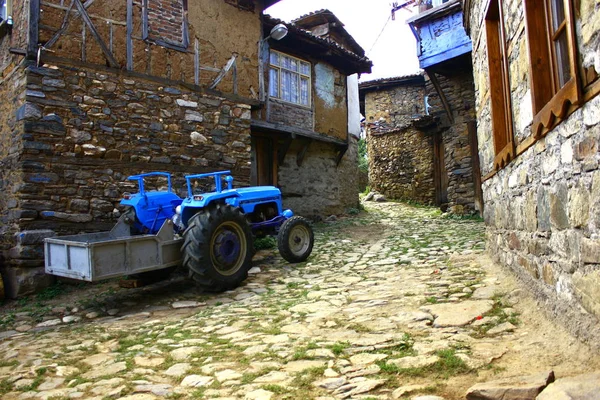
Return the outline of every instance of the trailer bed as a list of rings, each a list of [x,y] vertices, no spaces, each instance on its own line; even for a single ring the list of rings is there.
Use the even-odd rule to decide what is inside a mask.
[[[45,267],[46,273],[58,276],[91,282],[117,277],[152,271],[175,266],[181,264],[181,255],[180,248],[183,240],[175,235],[171,221],[167,220],[156,235],[137,235],[131,236],[129,227],[121,218],[115,227],[109,232],[105,232],[58,237],[45,239]]]

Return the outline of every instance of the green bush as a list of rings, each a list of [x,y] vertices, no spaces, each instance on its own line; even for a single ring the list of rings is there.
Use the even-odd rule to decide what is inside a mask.
[[[256,238],[254,241],[254,247],[256,250],[269,249],[275,248],[277,246],[277,242],[274,236],[266,236],[261,238]]]

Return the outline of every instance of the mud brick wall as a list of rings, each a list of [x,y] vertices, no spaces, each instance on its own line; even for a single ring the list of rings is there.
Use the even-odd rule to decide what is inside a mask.
[[[582,339],[597,342],[600,338],[600,228],[600,96],[589,98],[586,103],[502,169],[492,175],[494,151],[490,116],[489,83],[484,29],[482,23],[485,1],[472,1],[470,25],[474,45],[473,64],[475,78],[479,144],[482,173],[490,176],[483,184],[488,249],[496,261],[512,269],[544,304],[546,310]],[[531,136],[532,109],[529,79],[529,62],[522,1],[504,1],[505,26],[507,31],[510,84],[512,97],[514,135],[517,146]],[[583,67],[595,66],[596,71],[600,71],[600,10],[593,0],[582,0],[576,14],[578,20],[576,26],[578,50]]]
[[[302,148],[302,141],[294,141],[285,158],[284,163],[280,166],[278,175],[283,198],[283,207],[292,209],[296,215],[300,215],[308,217],[321,217],[331,215],[337,215],[347,212],[349,208],[357,208],[359,203],[358,192],[358,141],[354,136],[349,135],[349,147],[340,164],[336,167],[336,145],[315,141],[311,142],[300,167],[297,164],[296,156]]]
[[[432,204],[435,199],[435,190],[433,178],[433,154],[431,137],[414,128],[410,127],[405,129],[384,133],[376,133],[371,130],[367,139],[369,159],[369,181],[371,189],[383,194],[389,198],[415,201],[425,204]]]
[[[447,123],[447,115],[444,109],[440,98],[430,80],[426,79],[426,91],[431,114],[439,116],[447,126],[442,128],[440,133],[442,137],[444,146],[444,161],[448,184],[447,190],[448,198],[448,209],[457,214],[469,214],[480,211],[475,204],[475,191],[469,135],[467,127],[468,122],[476,119],[474,90],[472,73],[468,70],[456,71],[446,76],[436,75],[452,111],[454,123]]]
[[[148,8],[148,31],[150,38],[163,40],[176,45],[181,45],[183,38],[183,29],[184,17],[183,0],[147,0]]]
[[[9,295],[34,289],[35,284],[26,285],[43,265],[41,244],[43,234],[70,234],[111,229],[115,221],[114,211],[124,191],[136,191],[135,184],[126,181],[127,176],[150,171],[167,171],[176,175],[174,186],[181,196],[185,190],[183,175],[218,170],[232,170],[237,185],[248,185],[250,173],[250,106],[234,102],[225,98],[191,91],[162,80],[147,80],[108,70],[81,69],[67,66],[40,68],[29,66],[25,72],[27,85],[26,101],[16,113],[20,123],[13,131],[12,138],[19,162],[14,173],[15,181],[9,180],[0,196],[8,207],[7,223],[17,231],[17,236],[3,235],[5,246],[11,246],[5,254],[5,268],[12,277],[14,290]],[[11,130],[3,131],[3,135],[10,135]],[[21,239],[25,231],[25,244]]]

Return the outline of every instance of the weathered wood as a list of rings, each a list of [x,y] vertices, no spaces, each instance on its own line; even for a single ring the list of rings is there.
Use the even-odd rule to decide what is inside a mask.
[[[238,80],[237,67],[237,63],[234,62],[233,65],[232,69],[233,85],[233,92],[236,96],[238,93]]]
[[[127,52],[126,56],[127,60],[126,64],[126,69],[130,71],[133,70],[133,42],[132,38],[133,24],[133,0],[127,0],[127,15],[126,46],[126,52]]]
[[[200,85],[200,46],[198,38],[195,38],[194,53],[194,81],[196,85]]]
[[[251,127],[259,131],[270,132],[285,133],[290,134],[294,139],[296,136],[308,138],[327,143],[332,143],[341,146],[343,146],[347,144],[345,140],[340,139],[313,131],[289,126],[277,123],[273,123],[262,120],[257,120],[253,119],[251,122]]]
[[[297,153],[296,162],[298,167],[301,167],[305,156],[312,141],[312,139],[305,139],[304,142],[302,149]]]
[[[74,5],[74,0],[72,0],[69,7],[66,12],[62,23],[60,28],[59,29],[52,38],[45,43],[44,47],[47,49],[51,48],[56,42],[65,32],[67,29],[70,22],[70,16],[71,10]],[[79,15],[78,13],[77,16]]]
[[[100,20],[122,26],[126,26],[126,21],[120,21],[108,18],[95,14],[88,14],[91,18]],[[69,7],[63,5],[59,5],[42,1],[41,2],[42,6],[61,10],[65,11],[69,9]],[[84,6],[87,10],[89,7],[95,0],[89,0],[84,3]],[[79,15],[78,11],[73,11],[72,9],[71,13],[76,14],[72,17],[74,17]]]
[[[429,77],[436,91],[440,97],[445,110],[448,116],[450,123],[454,123],[454,119],[450,105],[441,86],[437,77],[433,71],[429,69],[426,69],[427,74]]]
[[[208,89],[214,89],[222,80],[235,63],[238,55],[237,53],[233,53],[232,57],[230,59],[220,72],[213,82],[211,84]]]
[[[40,0],[30,0],[29,7],[29,13],[30,17],[29,21],[28,44],[28,51],[29,57],[33,58],[37,57],[39,38],[39,32],[40,10]]]
[[[87,62],[87,57],[86,50],[87,52],[86,45],[87,47],[86,36],[86,26],[84,23],[82,26],[82,31],[81,36],[82,40],[81,51],[81,57],[83,62]]]
[[[90,18],[86,10],[80,0],[74,0],[75,4],[79,11],[83,20],[89,29],[91,34],[95,39],[99,45],[101,49],[111,66],[115,68],[121,67],[114,57],[112,53],[108,48],[100,36]]]
[[[278,148],[278,152],[277,156],[278,160],[278,165],[282,165],[285,159],[285,157],[290,147],[293,140],[293,139],[290,134],[290,136],[285,138]]]
[[[350,146],[346,145],[339,148],[336,157],[335,161],[336,167],[340,167],[339,166],[343,158],[349,147]]]

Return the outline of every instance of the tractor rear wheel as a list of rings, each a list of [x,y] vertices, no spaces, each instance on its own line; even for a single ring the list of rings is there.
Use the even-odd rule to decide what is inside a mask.
[[[247,278],[247,274],[252,265],[253,245],[250,227],[243,213],[237,208],[224,204],[214,204],[190,218],[187,229],[183,233],[184,242],[182,249],[184,259],[183,264],[188,270],[191,278],[206,291],[217,292],[233,289],[238,286]]]
[[[293,216],[284,222],[281,227],[277,236],[278,248],[281,255],[285,260],[291,263],[296,263],[304,261],[308,258],[312,251],[314,243],[314,233],[308,222],[305,218],[298,216]]]

